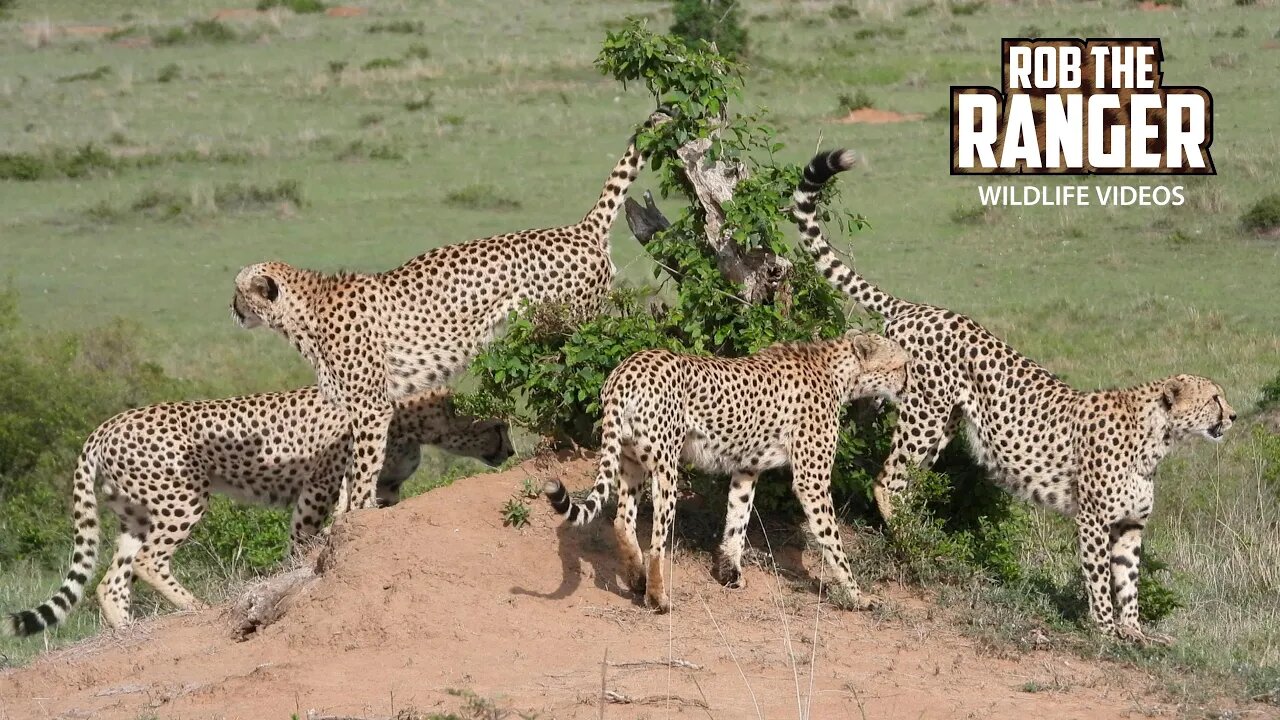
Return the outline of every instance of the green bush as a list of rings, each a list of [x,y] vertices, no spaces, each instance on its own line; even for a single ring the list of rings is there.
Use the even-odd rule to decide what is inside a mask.
[[[318,0],[259,0],[255,9],[262,11],[270,10],[275,7],[283,7],[288,9],[297,14],[322,13],[327,9],[327,4]]]
[[[288,548],[290,515],[288,510],[262,508],[241,504],[220,496],[213,496],[209,510],[200,523],[196,525],[189,540],[181,549],[175,563],[176,567],[185,568],[203,565],[217,568],[229,575],[245,573],[258,574],[271,570],[280,564]]]
[[[1255,232],[1265,232],[1280,228],[1280,193],[1275,193],[1262,198],[1243,214],[1241,221],[1242,226],[1247,230]]]
[[[768,152],[781,149],[770,130],[751,117],[734,119],[721,137],[716,158],[743,158],[751,167],[751,177],[738,185],[733,202],[725,207],[726,225],[734,241],[747,250],[765,249],[794,262],[787,296],[754,305],[738,298],[742,288],[727,280],[702,241],[704,220],[699,213],[684,211],[646,247],[660,264],[654,271],[676,279],[665,301],[658,302],[656,289],[634,289],[612,293],[598,317],[580,317],[564,306],[534,305],[512,318],[507,333],[487,348],[471,367],[480,381],[476,391],[462,400],[469,411],[500,415],[561,442],[597,447],[601,387],[609,372],[630,354],[647,348],[741,357],[776,342],[836,337],[846,329],[842,297],[816,273],[808,257],[792,251],[787,240],[794,227],[782,208],[800,178],[800,167],[773,163]],[[623,83],[642,81],[654,96],[673,108],[674,120],[638,138],[661,175],[662,187],[693,203],[696,197],[679,172],[675,149],[689,139],[708,136],[727,101],[739,97],[741,85],[735,64],[700,41],[690,46],[678,37],[651,34],[635,21],[626,28],[609,34],[596,66]],[[844,465],[836,478],[848,495],[868,496],[872,465],[854,461]],[[866,426],[851,424],[842,437],[841,450],[850,457],[882,445],[883,427],[876,438],[866,438]],[[766,512],[789,502],[788,483],[762,483],[758,502]],[[711,497],[724,496],[723,479],[694,476],[695,488]],[[766,159],[754,159],[758,149]]]
[[[904,502],[890,522],[896,559],[910,578],[918,582],[952,582],[968,579],[978,572],[990,580],[1003,584],[1015,582],[1023,576],[1018,560],[1019,543],[1027,528],[1026,509],[1013,498],[989,482],[982,471],[957,447],[949,447],[933,470],[913,469]],[[964,438],[958,438],[952,443],[963,447]]]
[[[97,425],[115,413],[136,406],[180,395],[186,385],[166,376],[159,367],[142,359],[137,350],[137,331],[121,322],[77,337],[35,338],[19,329],[15,295],[0,292],[0,566],[24,558],[51,567],[60,567],[72,540],[69,516],[70,476],[85,438]]]
[[[738,0],[673,0],[673,23],[670,30],[673,35],[688,41],[704,40],[713,43],[723,56],[734,59],[744,57],[748,54],[748,34],[741,24]]]

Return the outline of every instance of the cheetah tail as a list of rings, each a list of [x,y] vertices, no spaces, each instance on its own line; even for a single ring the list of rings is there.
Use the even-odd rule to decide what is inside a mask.
[[[543,490],[554,510],[570,524],[580,526],[592,522],[603,507],[615,483],[622,456],[618,428],[618,414],[607,411],[602,423],[602,444],[596,482],[591,493],[585,499],[576,502],[572,500],[563,484],[557,479],[552,479],[545,483]]]
[[[816,154],[804,169],[803,176],[794,193],[793,216],[799,228],[802,242],[806,250],[813,258],[818,271],[835,287],[869,310],[890,318],[907,304],[874,286],[836,256],[817,221],[819,195],[823,186],[837,174],[851,168],[855,163],[855,156],[850,150],[834,150]]]
[[[580,224],[592,226],[603,239],[603,244],[608,248],[609,232],[621,208],[630,185],[634,182],[647,159],[637,146],[638,133],[632,135],[626,150],[613,169],[596,203]],[[672,111],[661,105],[642,125],[646,131],[671,120]]]
[[[91,440],[82,452],[73,478],[73,516],[75,524],[74,547],[72,566],[58,591],[48,600],[34,609],[13,613],[0,620],[0,635],[27,636],[38,633],[64,620],[74,606],[83,596],[85,588],[95,569],[100,537],[95,483],[97,470],[96,444]]]

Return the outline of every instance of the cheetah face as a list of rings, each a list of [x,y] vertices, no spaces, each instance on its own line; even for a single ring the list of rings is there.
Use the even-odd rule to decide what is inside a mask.
[[[1214,442],[1220,442],[1237,417],[1236,413],[1225,399],[1225,394],[1220,386],[1206,378],[1188,375],[1178,375],[1165,381],[1162,394],[1162,401],[1168,414],[1174,436],[1178,438],[1202,437]]]
[[[507,423],[498,421],[487,421],[477,424],[477,436],[481,441],[481,446],[489,448],[478,457],[490,467],[500,466],[515,453],[509,435],[509,428]]]

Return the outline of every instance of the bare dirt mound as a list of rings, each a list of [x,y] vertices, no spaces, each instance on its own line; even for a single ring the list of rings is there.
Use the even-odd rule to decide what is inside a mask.
[[[503,527],[498,509],[530,475],[540,480],[553,471],[573,489],[590,486],[592,465],[577,461],[540,467],[531,462],[505,472],[468,479],[385,510],[355,513],[337,524],[316,580],[295,597],[283,618],[241,642],[233,641],[225,610],[164,617],[45,656],[29,667],[0,672],[0,718],[285,718],[297,716],[389,717],[408,707],[424,713],[455,712],[477,697],[541,718],[601,718],[602,669],[610,719],[683,715],[716,718],[796,717],[804,704],[812,718],[902,717],[1067,718],[1136,716],[1160,710],[1157,700],[1140,695],[1149,682],[1128,670],[1045,651],[1009,658],[993,658],[937,620],[906,589],[875,589],[909,607],[906,620],[878,621],[871,614],[839,611],[761,569],[748,569],[745,590],[725,591],[709,576],[706,558],[680,553],[673,566],[673,614],[652,615],[618,584],[610,527],[563,528],[542,500],[534,502],[530,526],[520,530]]]

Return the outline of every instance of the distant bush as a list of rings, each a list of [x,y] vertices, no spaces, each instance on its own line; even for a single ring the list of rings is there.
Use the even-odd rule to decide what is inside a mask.
[[[103,79],[113,74],[113,69],[107,65],[101,65],[93,70],[60,77],[55,81],[59,83],[67,83],[83,81],[90,81]]]
[[[1269,409],[1273,407],[1280,406],[1280,375],[1277,376],[1262,386],[1260,393],[1259,407],[1262,409]]]
[[[1280,193],[1273,193],[1261,199],[1241,216],[1241,224],[1247,230],[1255,232],[1266,232],[1276,229],[1280,229]]]
[[[397,58],[388,58],[384,57],[373,59],[365,63],[361,68],[366,71],[398,68],[404,66],[404,61]]]
[[[199,43],[208,43],[217,44],[231,42],[239,39],[239,35],[229,26],[217,20],[212,19],[194,20],[186,26],[172,26],[166,29],[154,31],[151,37],[153,44],[164,46]]]
[[[400,20],[371,24],[366,28],[366,32],[371,33],[416,34],[422,34],[426,32],[425,23],[421,21]]]
[[[855,94],[841,93],[837,98],[840,112],[850,112],[862,109],[872,108],[874,105],[874,101],[870,94],[864,89],[858,89]]]
[[[962,16],[973,15],[985,8],[986,4],[986,0],[975,0],[970,2],[954,1],[950,3],[950,11],[953,15]]]
[[[320,0],[260,0],[257,4],[256,9],[260,11],[266,11],[276,7],[282,7],[290,10],[295,13],[299,14],[322,13],[327,9],[328,5]]]
[[[457,207],[474,210],[515,210],[521,208],[521,203],[516,199],[488,184],[473,184],[448,193],[444,199],[445,203]]]
[[[687,41],[704,40],[715,44],[720,54],[727,58],[734,59],[744,57],[748,54],[748,34],[741,24],[738,0],[673,0],[673,23],[670,29],[672,34]]]
[[[19,328],[15,293],[0,293],[0,567],[22,558],[50,567],[60,567],[72,540],[68,508],[71,473],[85,438],[100,422],[125,409],[182,395],[188,384],[166,376],[158,366],[143,359],[137,348],[137,331],[122,322],[78,336],[35,338]]]
[[[171,63],[162,67],[157,74],[157,82],[164,83],[168,83],[181,77],[181,67],[175,63]]]
[[[56,148],[37,153],[11,152],[0,152],[0,180],[32,181],[70,178],[74,179],[118,169],[122,164],[109,153],[96,145],[89,143],[72,150]]]

